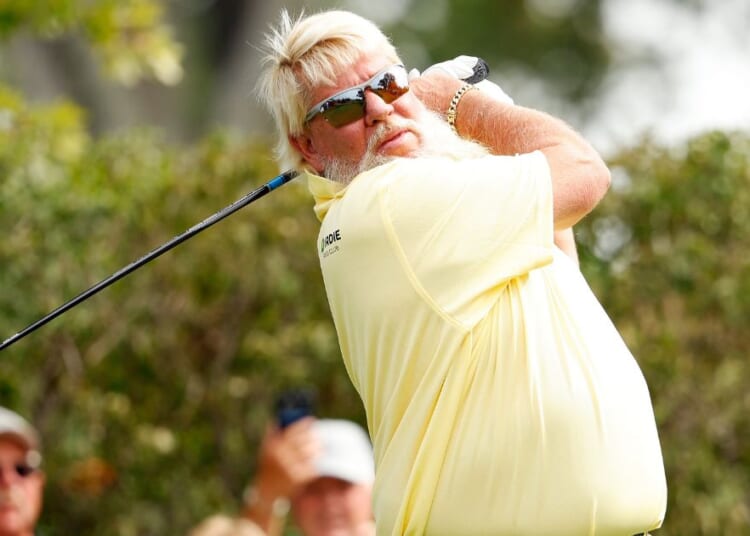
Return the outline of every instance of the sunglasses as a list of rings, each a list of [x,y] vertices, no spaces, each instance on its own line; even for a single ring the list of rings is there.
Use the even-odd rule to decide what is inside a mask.
[[[380,71],[370,79],[362,84],[344,90],[320,102],[311,108],[305,118],[305,124],[318,115],[322,115],[325,120],[334,127],[338,128],[363,118],[365,114],[365,91],[369,89],[387,103],[391,103],[409,91],[408,74],[404,65],[393,65]]]
[[[38,470],[38,468],[27,463],[21,462],[11,465],[12,469],[18,477],[24,478],[28,477]]]

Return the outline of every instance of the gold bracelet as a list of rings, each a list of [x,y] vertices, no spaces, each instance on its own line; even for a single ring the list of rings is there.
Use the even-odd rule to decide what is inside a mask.
[[[453,131],[457,133],[455,123],[457,115],[457,107],[461,99],[464,95],[467,92],[474,89],[479,89],[475,86],[470,84],[465,84],[457,90],[452,99],[446,114],[447,121]]]

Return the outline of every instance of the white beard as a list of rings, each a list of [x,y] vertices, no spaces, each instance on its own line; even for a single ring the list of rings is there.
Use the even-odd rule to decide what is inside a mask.
[[[376,154],[375,149],[395,128],[408,128],[414,131],[421,141],[421,146],[416,152],[407,157],[436,157],[441,156],[459,159],[466,158],[477,158],[489,154],[487,148],[480,144],[460,137],[456,134],[439,114],[426,111],[419,121],[405,120],[398,120],[394,122],[381,124],[371,136],[364,155],[359,162],[345,161],[334,159],[325,162],[324,176],[331,180],[342,183],[347,184],[355,177],[361,173],[400,157]]]
[[[427,112],[419,125],[421,133],[422,144],[415,157],[449,157],[457,159],[463,159],[478,158],[490,154],[489,149],[477,142],[462,138],[450,127],[442,116],[433,112]]]

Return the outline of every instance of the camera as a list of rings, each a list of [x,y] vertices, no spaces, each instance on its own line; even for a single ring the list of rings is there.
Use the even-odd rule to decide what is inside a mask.
[[[280,428],[285,428],[300,419],[314,414],[315,394],[312,389],[298,388],[283,391],[278,397],[275,404],[275,410],[277,422]]]

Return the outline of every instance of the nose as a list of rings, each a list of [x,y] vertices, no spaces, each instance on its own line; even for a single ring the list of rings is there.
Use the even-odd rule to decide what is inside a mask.
[[[393,106],[385,102],[382,98],[372,91],[368,90],[365,90],[365,121],[367,126],[373,126],[378,122],[383,120],[394,111]]]
[[[16,474],[14,469],[10,466],[0,465],[0,487],[5,488],[11,486],[14,482],[18,480],[18,476]]]

